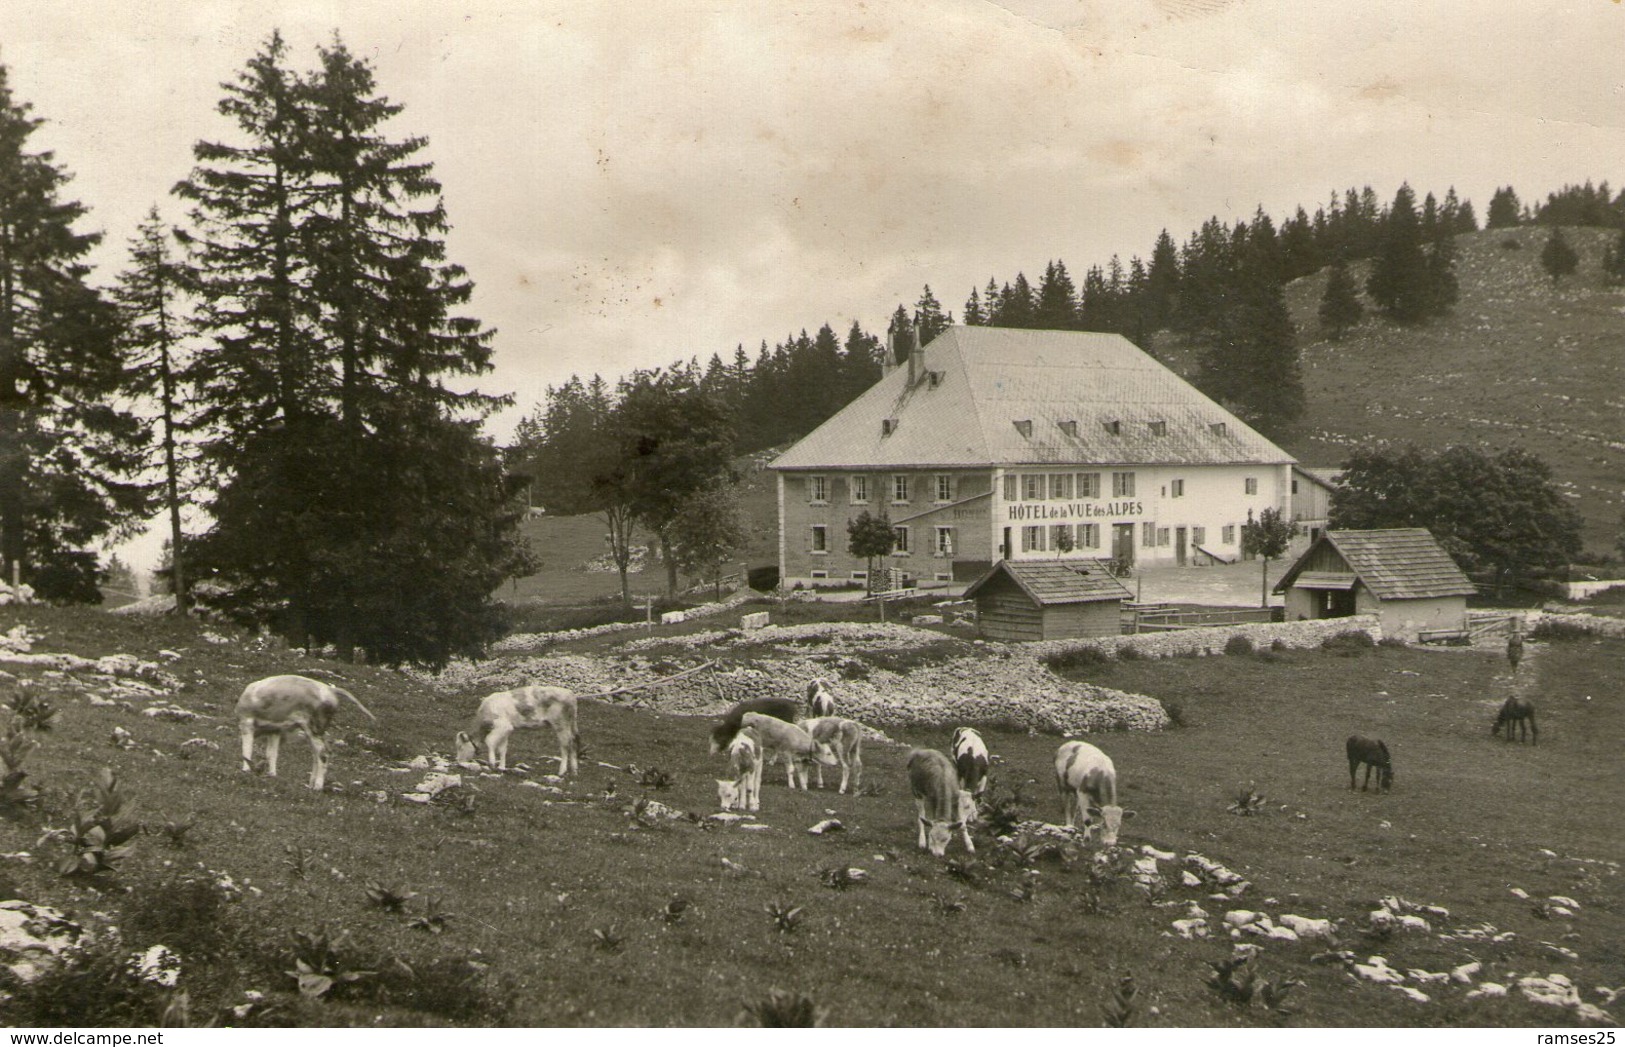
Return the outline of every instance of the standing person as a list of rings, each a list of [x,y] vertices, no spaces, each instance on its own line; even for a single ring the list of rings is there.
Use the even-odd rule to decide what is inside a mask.
[[[1524,644],[1521,631],[1515,620],[1507,642],[1507,656],[1512,669],[1515,675],[1523,654]]]

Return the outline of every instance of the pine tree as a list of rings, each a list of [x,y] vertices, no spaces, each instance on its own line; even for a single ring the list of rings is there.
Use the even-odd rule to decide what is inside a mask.
[[[1199,360],[1197,383],[1209,396],[1231,405],[1244,420],[1267,430],[1276,430],[1300,417],[1304,409],[1305,397],[1295,330],[1286,306],[1283,286],[1267,237],[1247,242],[1244,236],[1238,264],[1232,271],[1222,292],[1226,306],[1205,338],[1208,347]]]
[[[123,274],[115,297],[124,315],[123,327],[130,392],[155,405],[162,461],[162,496],[170,522],[168,576],[177,614],[186,615],[190,607],[189,577],[181,515],[182,506],[190,503],[193,484],[189,467],[191,436],[189,401],[191,388],[190,370],[194,355],[186,343],[191,329],[185,296],[193,277],[183,258],[178,258],[170,243],[171,233],[154,205],[130,246],[131,268]]]
[[[952,322],[951,317],[944,314],[938,301],[932,293],[929,285],[925,285],[923,292],[916,305],[915,320],[919,345],[923,347],[945,330]],[[845,405],[843,403],[835,405],[835,409]]]
[[[1156,240],[1148,267],[1146,291],[1147,305],[1146,312],[1148,327],[1159,330],[1168,326],[1177,311],[1181,278],[1177,248],[1165,228]]]
[[[1510,185],[1495,191],[1491,198],[1487,215],[1486,229],[1509,228],[1518,225],[1522,219],[1522,208],[1516,193]]]
[[[1429,282],[1428,259],[1424,251],[1420,225],[1415,209],[1413,193],[1408,185],[1401,186],[1389,210],[1383,233],[1383,241],[1367,282],[1367,292],[1387,317],[1399,323],[1419,323],[1429,315]]]
[[[1330,267],[1326,286],[1319,308],[1319,317],[1322,327],[1330,333],[1332,340],[1339,341],[1347,330],[1357,325],[1363,317],[1364,308],[1358,297],[1354,281],[1345,262],[1340,258]]]
[[[1579,259],[1576,251],[1568,242],[1560,227],[1554,227],[1542,251],[1541,258],[1542,265],[1555,282],[1561,278],[1574,272],[1578,266]]]
[[[1075,329],[1078,325],[1078,312],[1077,293],[1063,261],[1050,261],[1047,266],[1039,288],[1033,323],[1038,328],[1057,330]]]
[[[1625,286],[1625,230],[1622,230],[1614,243],[1605,249],[1601,264],[1603,282],[1605,286],[1616,287]]]
[[[969,297],[965,304],[963,312],[964,324],[968,326],[980,326],[986,323],[979,292],[973,287]]]
[[[465,272],[445,259],[446,214],[420,138],[389,139],[383,127],[401,108],[377,94],[371,68],[335,40],[308,75],[289,70],[282,40],[274,33],[227,92],[219,111],[234,120],[241,144],[198,143],[194,173],[176,190],[191,202],[201,298],[200,327],[215,343],[199,367],[210,458],[218,474],[212,529],[198,543],[199,557],[233,587],[244,615],[274,620],[286,633],[349,651],[358,643],[382,660],[438,664],[451,654],[477,654],[499,628],[491,594],[500,580],[531,562],[514,530],[522,507],[493,447],[475,432],[476,421],[506,399],[450,389],[446,380],[489,371],[491,331],[457,312],[473,294]],[[427,569],[421,552],[456,536],[457,571],[441,566],[431,586],[416,573]]]
[[[43,121],[11,94],[8,69],[0,65],[0,567],[5,582],[20,579],[48,599],[98,603],[98,557],[85,547],[127,523],[146,507],[147,489],[127,479],[140,469],[146,425],[115,405],[123,380],[116,311],[87,283],[90,270],[83,260],[101,236],[73,229],[87,212],[82,204],[59,197],[70,177],[48,151],[28,152],[28,139]]]

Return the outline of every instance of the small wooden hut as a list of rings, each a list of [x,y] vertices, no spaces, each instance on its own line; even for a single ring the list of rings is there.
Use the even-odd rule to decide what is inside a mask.
[[[1466,598],[1477,590],[1426,528],[1398,528],[1394,529],[1327,531],[1296,560],[1273,589],[1285,595],[1286,620],[1335,618],[1361,614],[1378,614],[1384,635],[1414,640],[1466,632]]]
[[[967,588],[964,597],[976,600],[980,631],[989,639],[1016,642],[1119,635],[1121,602],[1134,598],[1132,592],[1100,565],[1066,561],[1000,561]]]

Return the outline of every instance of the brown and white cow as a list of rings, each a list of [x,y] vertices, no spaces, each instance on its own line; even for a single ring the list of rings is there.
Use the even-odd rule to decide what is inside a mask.
[[[560,747],[558,772],[561,776],[578,771],[579,738],[577,700],[569,689],[546,686],[528,686],[512,690],[493,693],[482,700],[468,730],[457,733],[455,738],[457,759],[462,763],[475,759],[478,745],[484,744],[490,767],[506,771],[509,741],[515,730],[552,726]]]
[[[826,680],[820,678],[810,682],[807,688],[806,701],[813,718],[822,718],[834,715],[836,706],[833,688]]]
[[[343,688],[298,675],[279,675],[253,682],[246,686],[236,705],[242,748],[243,771],[252,772],[255,737],[266,735],[265,753],[268,777],[276,777],[281,738],[289,731],[302,731],[310,742],[314,759],[308,787],[320,792],[324,787],[327,762],[324,735],[339,706],[339,695],[348,698],[371,719],[376,719],[355,696]]]
[[[754,698],[737,702],[727,710],[722,719],[711,731],[711,752],[715,754],[727,750],[742,724],[745,713],[760,713],[791,724],[798,718],[800,711],[799,703],[792,699],[780,698]]]
[[[826,716],[798,721],[797,725],[807,732],[816,742],[827,744],[836,757],[842,770],[839,793],[847,793],[849,784],[855,790],[861,787],[863,769],[862,756],[862,728],[856,721],[833,716]],[[823,763],[816,765],[819,788],[824,788],[823,775]]]
[[[728,749],[728,755],[732,779],[718,779],[719,804],[724,811],[738,809],[758,812],[762,770],[761,751],[755,730],[745,727],[736,734]]]
[[[984,741],[978,732],[971,728],[959,727],[953,733],[950,751],[955,764],[961,788],[978,799],[986,788],[990,757]]]
[[[807,764],[816,762],[825,766],[836,766],[839,762],[828,743],[819,743],[800,727],[761,713],[749,712],[742,716],[742,727],[754,728],[762,749],[761,761],[764,767],[773,763],[782,755],[786,760],[789,788],[796,789],[799,771],[800,788],[805,791],[809,789]]]
[[[959,833],[968,852],[974,854],[975,848],[968,831],[968,825],[975,813],[973,798],[959,788],[956,768],[947,756],[937,750],[915,749],[909,753],[907,764],[909,780],[917,810],[918,832],[917,845],[937,857],[942,857],[955,832]]]
[[[1117,782],[1114,764],[1110,758],[1095,746],[1083,741],[1067,741],[1059,747],[1055,760],[1055,775],[1066,824],[1090,832],[1097,827],[1101,829],[1101,843],[1106,846],[1115,846],[1123,820],[1134,817],[1135,811],[1125,811],[1117,802]]]

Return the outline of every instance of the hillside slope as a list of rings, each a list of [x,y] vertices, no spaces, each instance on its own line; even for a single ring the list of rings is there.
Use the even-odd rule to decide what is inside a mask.
[[[1625,290],[1602,288],[1598,275],[1602,254],[1614,234],[1602,229],[1565,229],[1581,260],[1578,272],[1555,284],[1540,266],[1540,253],[1550,232],[1542,226],[1479,232],[1457,237],[1458,303],[1450,316],[1428,325],[1405,329],[1371,317],[1337,343],[1323,336],[1317,314],[1326,279],[1325,272],[1289,284],[1288,303],[1299,333],[1308,408],[1302,423],[1277,435],[1277,442],[1306,464],[1334,465],[1361,443],[1413,441],[1423,445],[1469,444],[1490,453],[1519,446],[1546,460],[1584,518],[1587,550],[1610,550],[1625,503],[1621,490],[1625,469]],[[1154,348],[1187,378],[1194,369],[1194,352],[1162,338]],[[1369,263],[1353,266],[1356,281],[1363,285]]]

